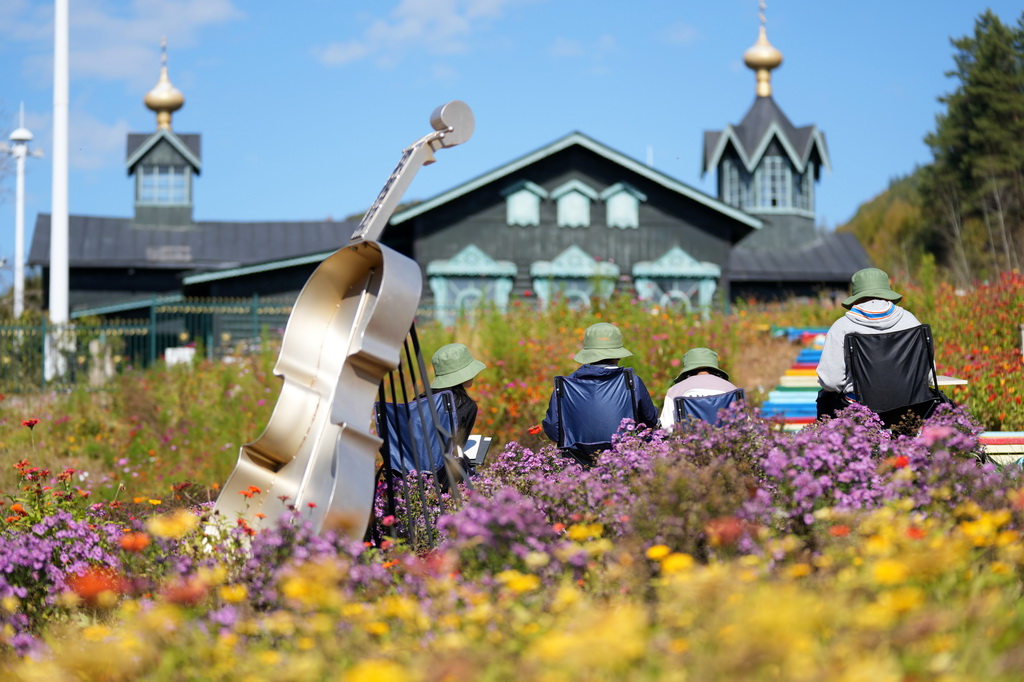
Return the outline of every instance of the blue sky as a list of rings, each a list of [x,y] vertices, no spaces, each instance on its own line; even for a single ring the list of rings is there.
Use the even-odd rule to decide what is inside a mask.
[[[176,133],[202,133],[203,173],[194,186],[196,220],[316,220],[362,212],[372,202],[405,146],[429,131],[429,112],[450,99],[464,99],[476,114],[476,134],[466,145],[438,153],[438,163],[421,170],[404,198],[426,199],[577,130],[712,195],[715,174],[701,176],[702,132],[740,121],[754,99],[754,76],[741,59],[758,34],[757,0],[641,0],[632,3],[586,0],[293,0],[70,0],[70,210],[73,214],[131,216],[133,191],[124,166],[128,132],[153,133],[156,119],[142,101],[159,76],[161,36],[167,36],[170,79],[187,100],[172,120]],[[817,0],[776,0],[766,3],[768,37],[785,58],[772,80],[774,97],[795,125],[816,124],[825,134],[833,169],[818,185],[818,221],[832,228],[850,219],[858,205],[882,192],[890,180],[931,159],[923,140],[941,109],[937,98],[955,87],[944,73],[954,67],[949,39],[972,33],[975,18],[988,6],[1011,25],[1022,15],[1019,0],[863,0],[854,4]],[[51,211],[53,0],[3,0],[0,4],[0,123],[4,138],[17,126],[19,102],[24,102],[26,123],[46,157],[26,161],[26,245],[38,213]],[[14,172],[9,161],[0,180],[0,254],[10,261],[14,250]],[[0,271],[0,286],[11,283],[10,265]]]

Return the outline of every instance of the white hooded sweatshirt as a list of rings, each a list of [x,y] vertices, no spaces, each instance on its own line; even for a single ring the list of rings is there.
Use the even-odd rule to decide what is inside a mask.
[[[817,369],[818,383],[824,390],[843,393],[850,389],[850,382],[846,372],[844,348],[846,335],[853,332],[871,334],[908,329],[922,324],[913,314],[890,301],[879,299],[870,299],[857,303],[841,318],[832,325],[826,335],[820,360]]]

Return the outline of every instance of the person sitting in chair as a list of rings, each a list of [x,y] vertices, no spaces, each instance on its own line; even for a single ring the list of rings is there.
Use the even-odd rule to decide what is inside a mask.
[[[569,455],[584,465],[592,463],[594,453],[608,448],[624,417],[633,418],[638,424],[653,429],[658,427],[658,414],[647,388],[631,369],[618,366],[619,360],[633,354],[623,346],[621,331],[611,323],[596,323],[585,330],[583,348],[573,358],[582,366],[566,377],[557,377],[542,426],[545,434]],[[620,384],[624,390],[607,390],[617,388]]]
[[[729,381],[729,375],[719,367],[719,354],[709,348],[697,347],[689,350],[684,354],[682,368],[667,392],[660,418],[661,426],[667,430],[673,427],[675,420],[675,397],[697,397],[719,395],[737,390],[736,386]]]
[[[459,448],[464,448],[475,424],[478,411],[477,403],[468,395],[467,389],[471,387],[475,376],[487,367],[484,363],[474,358],[467,347],[460,343],[453,343],[442,346],[434,353],[431,360],[435,376],[431,384],[432,390],[452,390],[457,417],[458,429],[455,435],[455,443]]]
[[[866,268],[855,273],[851,278],[852,294],[841,303],[847,310],[844,316],[832,324],[826,335],[817,371],[818,382],[821,387],[817,399],[817,416],[819,420],[825,416],[833,417],[838,411],[848,406],[856,397],[851,391],[851,383],[846,366],[844,346],[845,336],[850,333],[874,334],[904,330],[920,326],[920,321],[910,312],[898,305],[903,296],[891,290],[889,276],[878,268]]]

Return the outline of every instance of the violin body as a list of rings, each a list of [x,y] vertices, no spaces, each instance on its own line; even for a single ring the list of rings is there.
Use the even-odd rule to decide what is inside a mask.
[[[262,526],[272,526],[292,506],[320,532],[327,524],[354,539],[363,537],[372,511],[376,458],[382,441],[371,429],[373,405],[383,378],[399,366],[401,349],[411,327],[421,296],[422,274],[416,262],[376,241],[415,170],[433,161],[433,150],[465,141],[473,131],[472,114],[464,103],[455,101],[436,109],[430,121],[436,130],[405,150],[397,167],[346,247],[334,252],[318,266],[300,292],[288,320],[274,374],[282,378],[282,388],[267,426],[257,439],[240,447],[237,465],[219,494],[213,512],[257,530]]]

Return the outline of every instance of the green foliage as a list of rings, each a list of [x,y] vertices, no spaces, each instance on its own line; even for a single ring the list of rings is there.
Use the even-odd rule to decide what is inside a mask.
[[[933,152],[934,162],[925,174],[921,189],[932,225],[946,238],[949,263],[961,283],[1021,266],[1024,261],[1024,187],[1021,183],[1024,151],[1024,14],[1016,27],[1004,24],[990,9],[976,19],[973,34],[952,40],[955,68],[946,74],[958,82],[954,91],[940,98],[947,110],[937,117],[936,130],[924,139]]]

